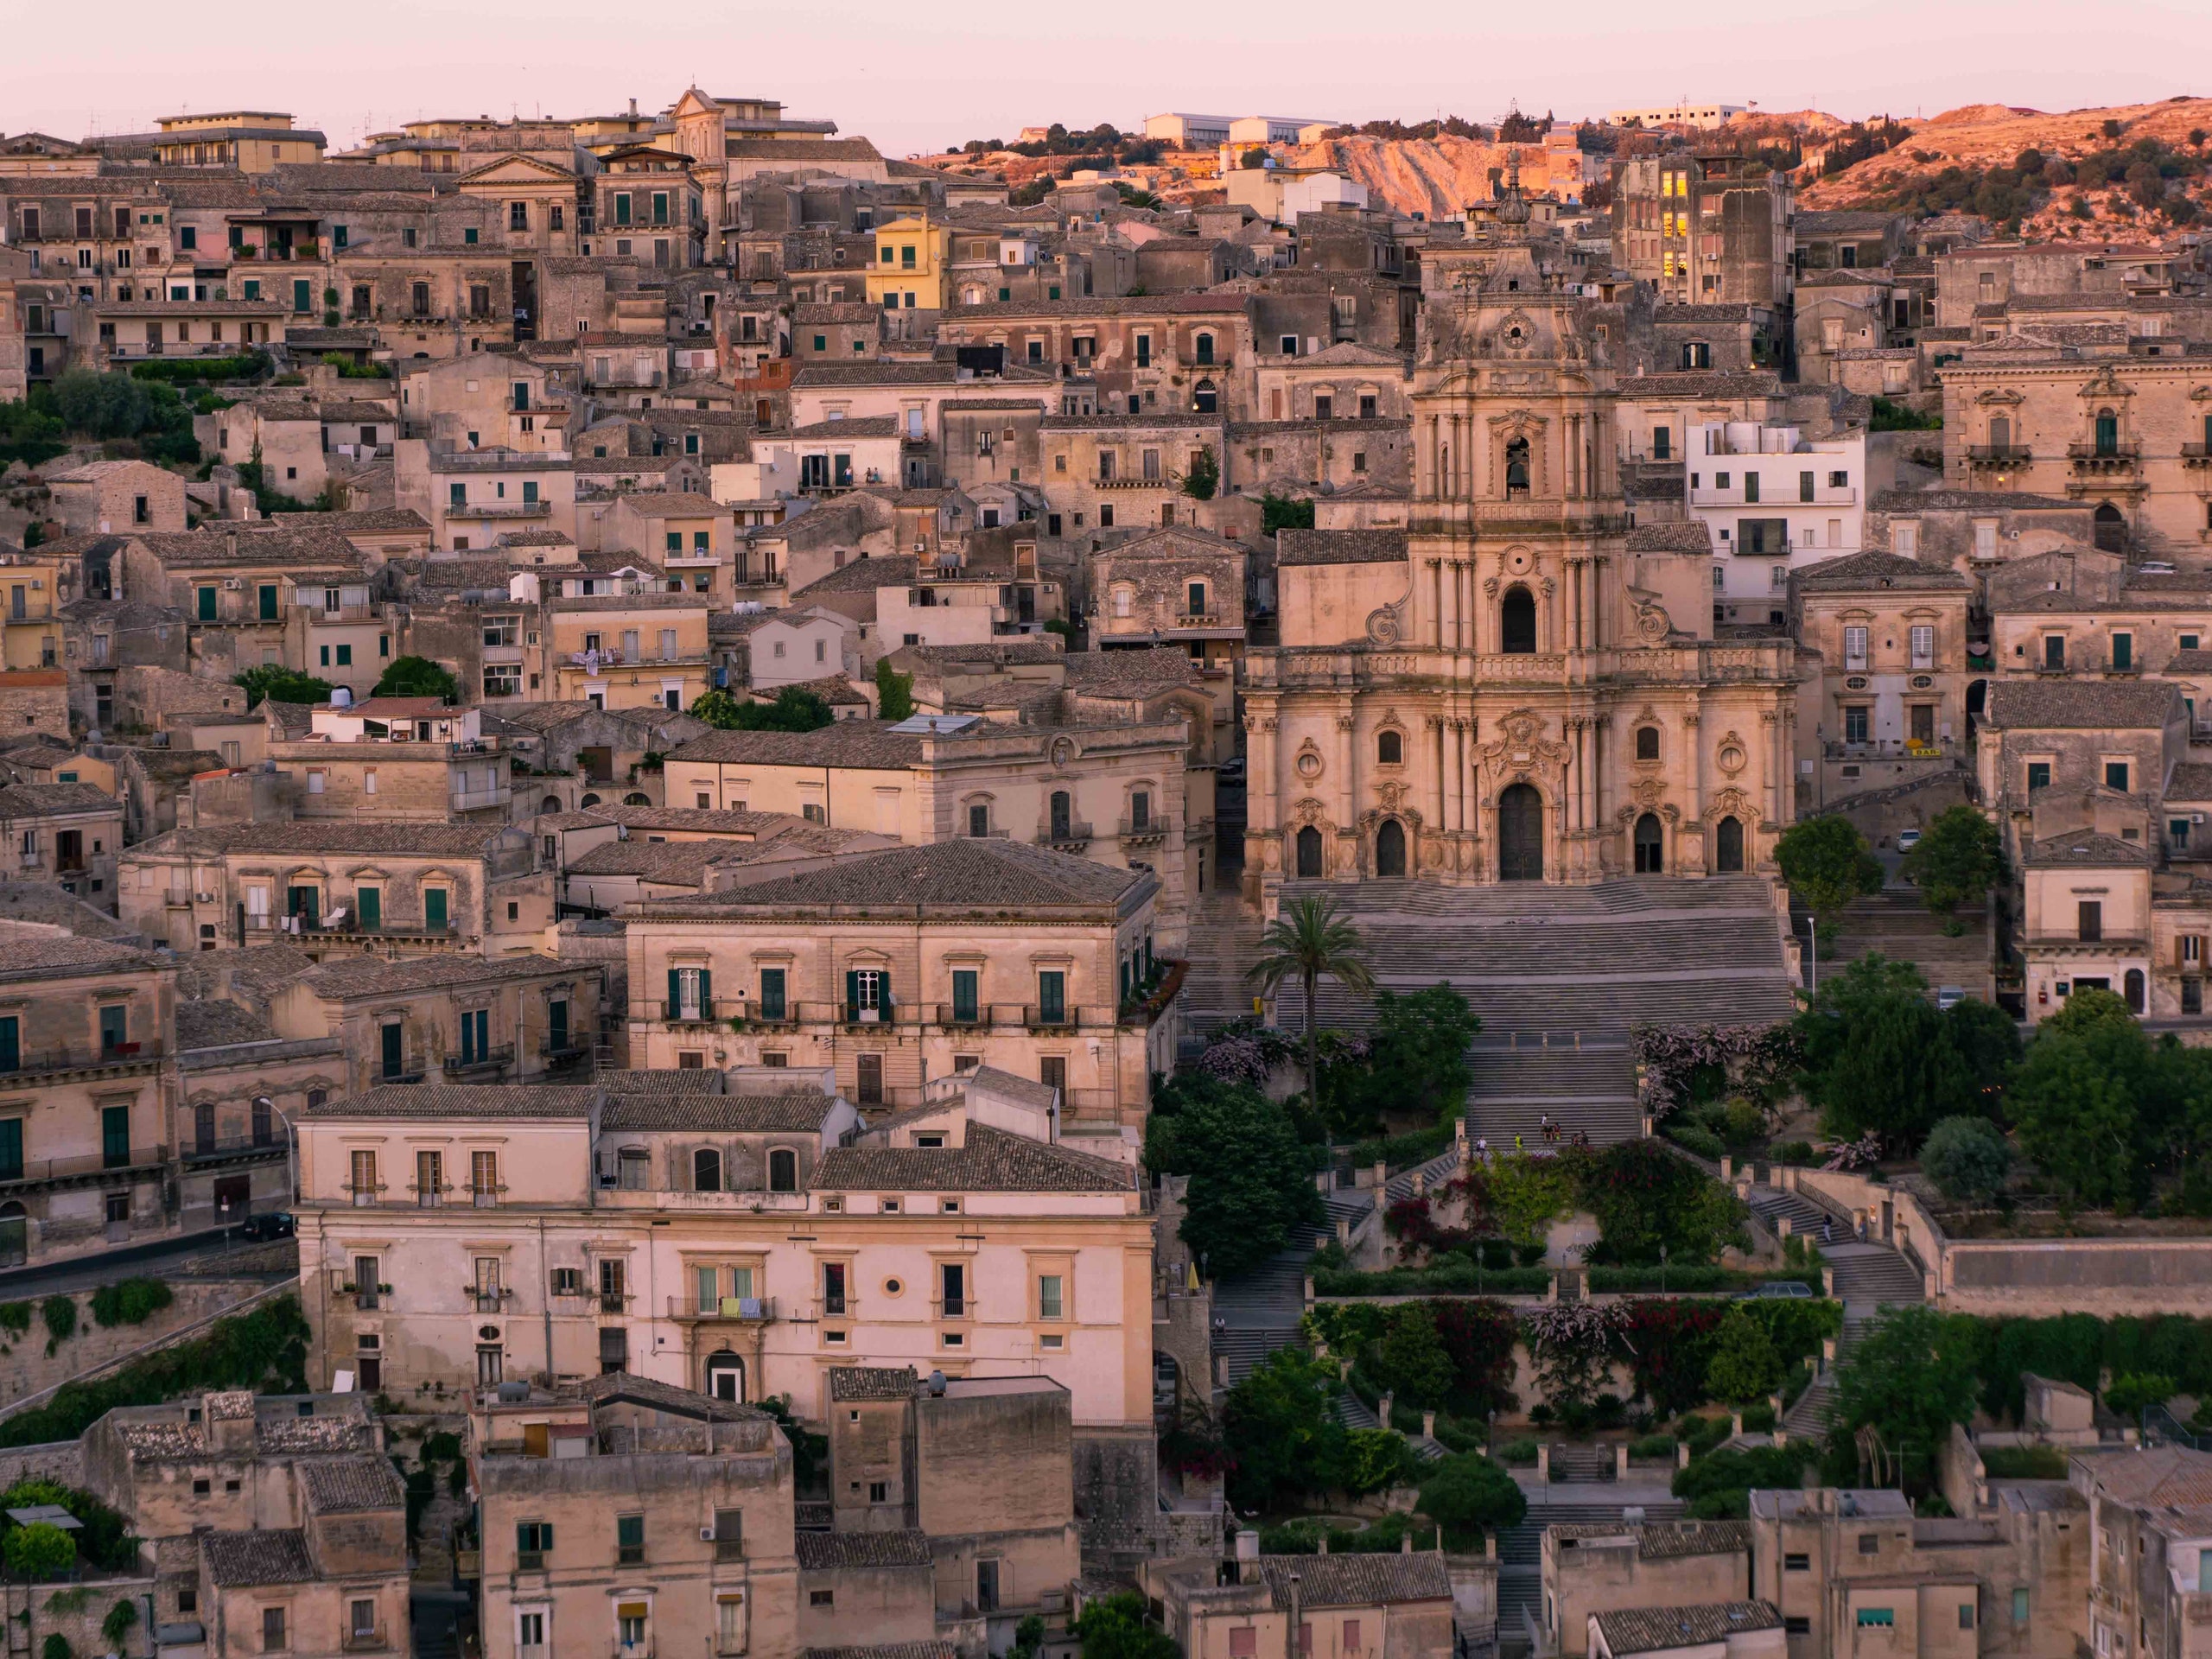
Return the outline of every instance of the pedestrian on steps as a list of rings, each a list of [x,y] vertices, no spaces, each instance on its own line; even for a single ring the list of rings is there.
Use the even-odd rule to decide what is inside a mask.
[[[1515,1146],[1516,1153],[1520,1153],[1525,1150],[1522,1134],[1516,1132],[1515,1137]]]
[[[1821,1233],[1823,1245],[1831,1243],[1833,1236],[1831,1219],[1823,1217]]]

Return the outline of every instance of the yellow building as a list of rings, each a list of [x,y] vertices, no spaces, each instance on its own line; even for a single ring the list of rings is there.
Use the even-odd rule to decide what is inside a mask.
[[[867,276],[868,301],[884,308],[943,310],[946,306],[948,273],[951,257],[950,232],[932,225],[925,215],[898,219],[880,228],[876,234],[876,262]]]

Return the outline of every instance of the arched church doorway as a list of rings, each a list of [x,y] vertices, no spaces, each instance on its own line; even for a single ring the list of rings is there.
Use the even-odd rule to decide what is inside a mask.
[[[1323,874],[1323,844],[1320,832],[1315,827],[1309,825],[1300,830],[1295,837],[1295,859],[1296,874],[1302,879],[1319,879]]]
[[[1376,834],[1375,860],[1376,875],[1384,878],[1403,878],[1407,873],[1407,851],[1405,832],[1397,820],[1384,821]]]
[[[1663,833],[1658,817],[1646,811],[1637,819],[1632,834],[1635,872],[1639,874],[1656,874],[1663,873],[1664,866]]]
[[[1530,785],[1516,783],[1500,794],[1497,809],[1500,873],[1503,880],[1541,880],[1543,874],[1543,806],[1541,794]]]
[[[1745,868],[1744,832],[1741,822],[1733,816],[1724,816],[1715,826],[1715,868],[1719,873],[1742,873]]]
[[[1508,654],[1534,654],[1537,650],[1537,627],[1535,601],[1529,589],[1517,584],[1504,594],[1501,607],[1502,650]]]

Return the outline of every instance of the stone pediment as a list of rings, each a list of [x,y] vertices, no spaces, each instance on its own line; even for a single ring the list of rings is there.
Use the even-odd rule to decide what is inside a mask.
[[[512,154],[499,156],[461,175],[457,181],[461,188],[487,185],[573,183],[576,176],[574,171],[531,156]]]

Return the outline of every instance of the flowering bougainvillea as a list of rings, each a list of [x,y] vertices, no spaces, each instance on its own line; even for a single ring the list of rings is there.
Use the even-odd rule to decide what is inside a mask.
[[[1687,1103],[1693,1077],[1702,1070],[1718,1071],[1729,1090],[1763,1096],[1781,1089],[1800,1069],[1802,1058],[1796,1034],[1789,1025],[1768,1026],[1634,1027],[1630,1046],[1637,1063],[1639,1098],[1643,1112],[1659,1122]]]

